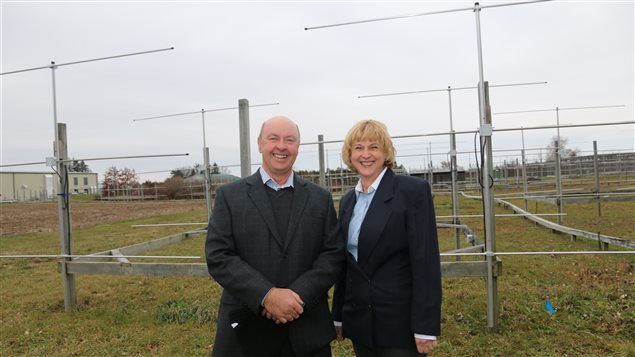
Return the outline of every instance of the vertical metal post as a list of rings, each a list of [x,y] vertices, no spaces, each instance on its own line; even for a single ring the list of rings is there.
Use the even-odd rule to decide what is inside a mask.
[[[498,313],[497,280],[493,273],[493,268],[495,256],[492,254],[496,251],[495,238],[495,226],[494,203],[492,191],[493,184],[490,180],[493,172],[492,153],[492,145],[491,140],[492,134],[491,111],[489,107],[489,100],[487,84],[484,80],[480,20],[480,14],[481,8],[479,3],[475,3],[474,9],[476,24],[479,76],[479,101],[480,123],[481,127],[480,134],[481,146],[484,150],[482,176],[484,209],[486,255],[488,276],[487,277],[487,313],[488,327],[492,329],[497,328]]]
[[[527,200],[528,192],[528,185],[526,171],[526,161],[525,152],[524,131],[522,127],[521,128],[522,150],[521,149],[522,163],[522,175],[524,196],[524,207],[525,211],[528,211],[528,198]]]
[[[526,171],[526,162],[525,151],[526,150],[522,149],[521,153],[522,159],[521,157],[522,163],[522,175],[523,187],[524,195],[523,193],[524,201],[524,210],[527,211],[528,209],[528,187]]]
[[[452,103],[451,92],[451,88],[449,85],[448,88],[449,118],[450,120],[450,155],[451,177],[452,201],[453,224],[457,225],[461,222],[458,217],[459,213],[458,194],[457,162],[456,139],[456,135],[453,128]],[[460,249],[460,239],[459,228],[454,228],[455,249]],[[460,260],[458,256],[455,259]]]
[[[556,107],[555,109],[556,113],[557,127],[557,141],[558,139],[557,145],[558,143],[557,147],[559,148],[560,141],[560,137],[559,120],[559,107]]]
[[[52,61],[50,67],[52,71],[52,90],[53,108],[54,130],[54,158],[59,160],[59,155],[60,151],[59,144],[59,139],[58,124],[57,115],[56,92],[56,83],[55,70],[58,68],[55,66],[55,62]]]
[[[560,153],[560,145],[559,140],[557,140],[555,150],[555,160],[556,182],[556,201],[558,214],[558,224],[563,224],[563,220],[562,215],[563,211],[562,194],[561,176]]]
[[[323,136],[324,135],[320,134],[318,136],[318,144],[319,166],[319,185],[324,188],[326,188],[325,175],[324,149]]]
[[[330,193],[331,191],[331,178],[329,160],[329,156],[328,149],[325,150],[326,154],[326,178],[326,188]]]
[[[556,177],[556,187],[557,195],[556,199],[558,215],[558,224],[563,224],[563,215],[562,188],[561,165],[561,156],[560,146],[561,142],[559,124],[559,107],[556,107],[557,133],[557,138],[555,150],[556,150],[556,161],[555,165]]]
[[[239,99],[239,129],[240,145],[241,167],[241,177],[246,177],[251,175],[250,139],[249,118],[249,103],[247,99]]]
[[[492,154],[491,131],[489,136],[481,134],[481,146],[484,150],[483,163],[483,175],[484,195],[485,237],[487,267],[488,273],[487,281],[488,299],[488,328],[495,329],[498,325],[498,307],[497,278],[494,274],[496,243],[495,209],[493,187],[493,163]],[[489,93],[487,81],[484,86],[485,124],[487,128],[491,128],[491,111],[489,103]]]
[[[211,180],[209,151],[209,147],[204,147],[203,150],[204,160],[204,164],[205,194],[208,221],[211,217],[212,209],[211,189]]]
[[[594,159],[593,164],[594,170],[595,182],[596,204],[596,214],[598,222],[601,216],[601,211],[600,188],[600,184],[598,164],[597,141],[593,140]]]
[[[60,231],[61,255],[72,255],[72,244],[70,234],[70,197],[68,192],[68,164],[61,161],[67,159],[66,134],[66,124],[58,124],[57,115],[56,90],[56,82],[55,71],[57,67],[54,62],[51,62],[53,111],[54,125],[54,158],[56,159],[57,171],[59,175],[58,190],[58,204]],[[67,273],[67,269],[66,262],[71,260],[71,258],[63,258],[60,263],[64,292],[64,303],[65,311],[71,311],[76,306],[75,280],[73,275]]]
[[[204,174],[205,186],[204,184],[206,204],[208,215],[207,214],[208,220],[211,218],[212,207],[211,200],[211,190],[210,192],[211,183],[210,164],[209,149],[206,144],[205,114],[205,110],[201,109],[202,130],[203,140],[203,156]]]
[[[501,177],[505,179],[505,184],[509,185],[508,174],[508,165],[506,160],[504,158],[503,163],[503,177]]]
[[[205,148],[207,147],[206,142],[206,138],[205,119],[205,110],[203,109],[201,109],[202,130],[203,142],[203,148]]]
[[[429,169],[429,180],[432,191],[433,191],[434,178],[432,158],[431,142],[429,142],[428,155],[429,153],[429,161],[428,165]]]
[[[344,175],[342,159],[341,155],[339,155],[340,159],[340,185],[341,183],[340,190],[340,197],[344,195],[345,194],[344,181]]]
[[[67,154],[67,144],[66,125],[63,123],[58,123],[56,132],[59,140],[55,144],[56,149],[55,156],[58,158],[57,163],[57,171],[59,175],[58,196],[59,219],[60,231],[61,255],[72,255],[71,229],[70,196],[68,179],[68,163],[63,161],[68,159]],[[64,290],[64,303],[65,311],[72,311],[76,304],[76,292],[74,275],[68,274],[66,263],[73,260],[69,257],[61,259],[60,264]]]

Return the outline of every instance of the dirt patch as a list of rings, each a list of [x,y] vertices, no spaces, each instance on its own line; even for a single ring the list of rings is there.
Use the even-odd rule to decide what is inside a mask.
[[[183,212],[194,210],[206,210],[205,200],[189,201],[182,201],[147,201],[111,202],[75,202],[71,204],[71,217],[73,227],[80,227],[123,220]],[[57,202],[50,203],[6,203],[0,204],[0,236],[6,236],[21,233],[44,232],[53,232],[59,230],[59,211]]]

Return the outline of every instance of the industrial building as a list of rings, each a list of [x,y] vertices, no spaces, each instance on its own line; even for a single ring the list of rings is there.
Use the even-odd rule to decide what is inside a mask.
[[[0,172],[0,201],[43,201],[55,198],[58,192],[58,184],[59,180],[56,173],[52,172]],[[98,174],[87,172],[69,172],[69,186],[68,191],[72,194],[94,194],[98,193]]]

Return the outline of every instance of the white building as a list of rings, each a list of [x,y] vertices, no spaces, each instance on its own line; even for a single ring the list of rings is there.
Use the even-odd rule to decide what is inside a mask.
[[[45,200],[55,198],[57,194],[57,188],[59,180],[57,176],[54,172],[0,172],[0,201],[24,201]],[[77,194],[81,193],[90,194],[94,194],[98,193],[98,173],[73,172],[69,172],[69,186],[68,191],[72,194]]]

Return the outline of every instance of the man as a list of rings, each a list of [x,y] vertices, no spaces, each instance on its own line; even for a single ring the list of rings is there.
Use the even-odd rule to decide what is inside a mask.
[[[328,305],[328,291],[337,279],[343,267],[345,257],[343,240],[339,238],[339,231],[332,198],[326,190],[297,176],[292,170],[299,149],[300,137],[297,125],[287,117],[277,116],[264,122],[258,137],[258,147],[262,157],[262,167],[253,175],[218,188],[213,212],[209,224],[206,245],[206,256],[209,274],[224,288],[219,307],[216,337],[212,355],[216,357],[231,356],[331,356],[330,343],[336,336]]]

